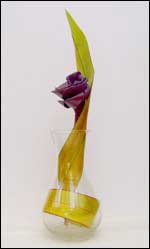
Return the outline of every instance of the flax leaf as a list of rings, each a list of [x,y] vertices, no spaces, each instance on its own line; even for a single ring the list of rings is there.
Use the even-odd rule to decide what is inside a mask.
[[[73,180],[75,185],[79,185],[78,184],[82,175],[84,159],[85,139],[86,139],[85,132],[80,132],[80,130],[86,130],[87,118],[89,106],[90,96],[85,104],[84,108],[73,128],[73,129],[66,141],[59,154],[58,167],[58,179],[60,183],[64,182],[66,180],[67,184]],[[88,85],[92,88],[93,81],[94,77],[94,70],[89,50],[88,44],[86,38],[84,34],[67,10],[66,13],[67,17],[70,27],[75,48],[76,60],[77,70],[81,72],[88,80]]]
[[[88,83],[91,87],[93,82],[94,76],[94,70],[90,54],[88,45],[87,40],[84,34],[72,17],[68,11],[66,9],[66,13],[67,17],[70,27],[74,44],[75,47],[76,61],[78,71],[79,71],[88,79]]]

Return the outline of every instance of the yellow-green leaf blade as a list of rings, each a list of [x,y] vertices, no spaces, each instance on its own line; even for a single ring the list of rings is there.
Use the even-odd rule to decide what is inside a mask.
[[[73,39],[75,48],[76,59],[77,69],[88,79],[88,83],[91,87],[93,82],[94,76],[94,70],[90,54],[88,45],[87,40],[84,34],[72,17],[68,11],[66,11],[67,18],[69,23]]]

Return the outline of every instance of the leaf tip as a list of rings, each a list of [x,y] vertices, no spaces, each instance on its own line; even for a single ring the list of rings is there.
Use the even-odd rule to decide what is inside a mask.
[[[70,14],[68,10],[66,9],[65,8],[65,12],[68,19],[69,19],[71,15]]]

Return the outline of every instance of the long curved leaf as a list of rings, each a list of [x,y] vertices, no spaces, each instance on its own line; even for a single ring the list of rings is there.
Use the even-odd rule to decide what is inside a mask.
[[[74,179],[74,184],[76,185],[78,184],[82,174],[84,160],[85,138],[86,140],[85,132],[80,132],[80,130],[85,130],[87,123],[87,118],[89,106],[90,96],[86,102],[82,112],[79,117],[73,128],[73,129],[65,143],[59,154],[58,171],[58,179],[60,183],[64,183],[65,188],[68,188],[69,183]],[[92,88],[93,81],[94,77],[94,70],[89,50],[88,44],[86,38],[84,34],[67,10],[66,13],[67,17],[70,27],[75,48],[76,60],[77,70],[81,72],[88,80],[88,85]]]
[[[88,44],[86,38],[84,34],[72,17],[68,11],[66,9],[66,13],[67,17],[70,27],[75,48],[76,60],[77,68],[88,80],[88,84],[91,86],[93,82],[94,76],[94,70],[90,54]]]

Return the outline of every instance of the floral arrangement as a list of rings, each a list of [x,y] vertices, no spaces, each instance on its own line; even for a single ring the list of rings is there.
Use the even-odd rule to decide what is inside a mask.
[[[59,103],[63,105],[66,108],[72,108],[75,114],[74,123],[72,130],[64,144],[59,154],[58,161],[58,189],[54,189],[50,190],[44,209],[45,212],[62,217],[67,221],[71,221],[86,227],[91,227],[93,223],[96,214],[99,207],[99,201],[95,198],[79,193],[76,190],[82,176],[84,161],[84,154],[86,138],[87,119],[94,76],[94,70],[86,37],[67,10],[66,13],[69,24],[75,48],[76,61],[77,71],[67,76],[65,82],[53,90],[53,93],[60,97]],[[70,205],[70,201],[73,197],[76,203],[74,209]]]

